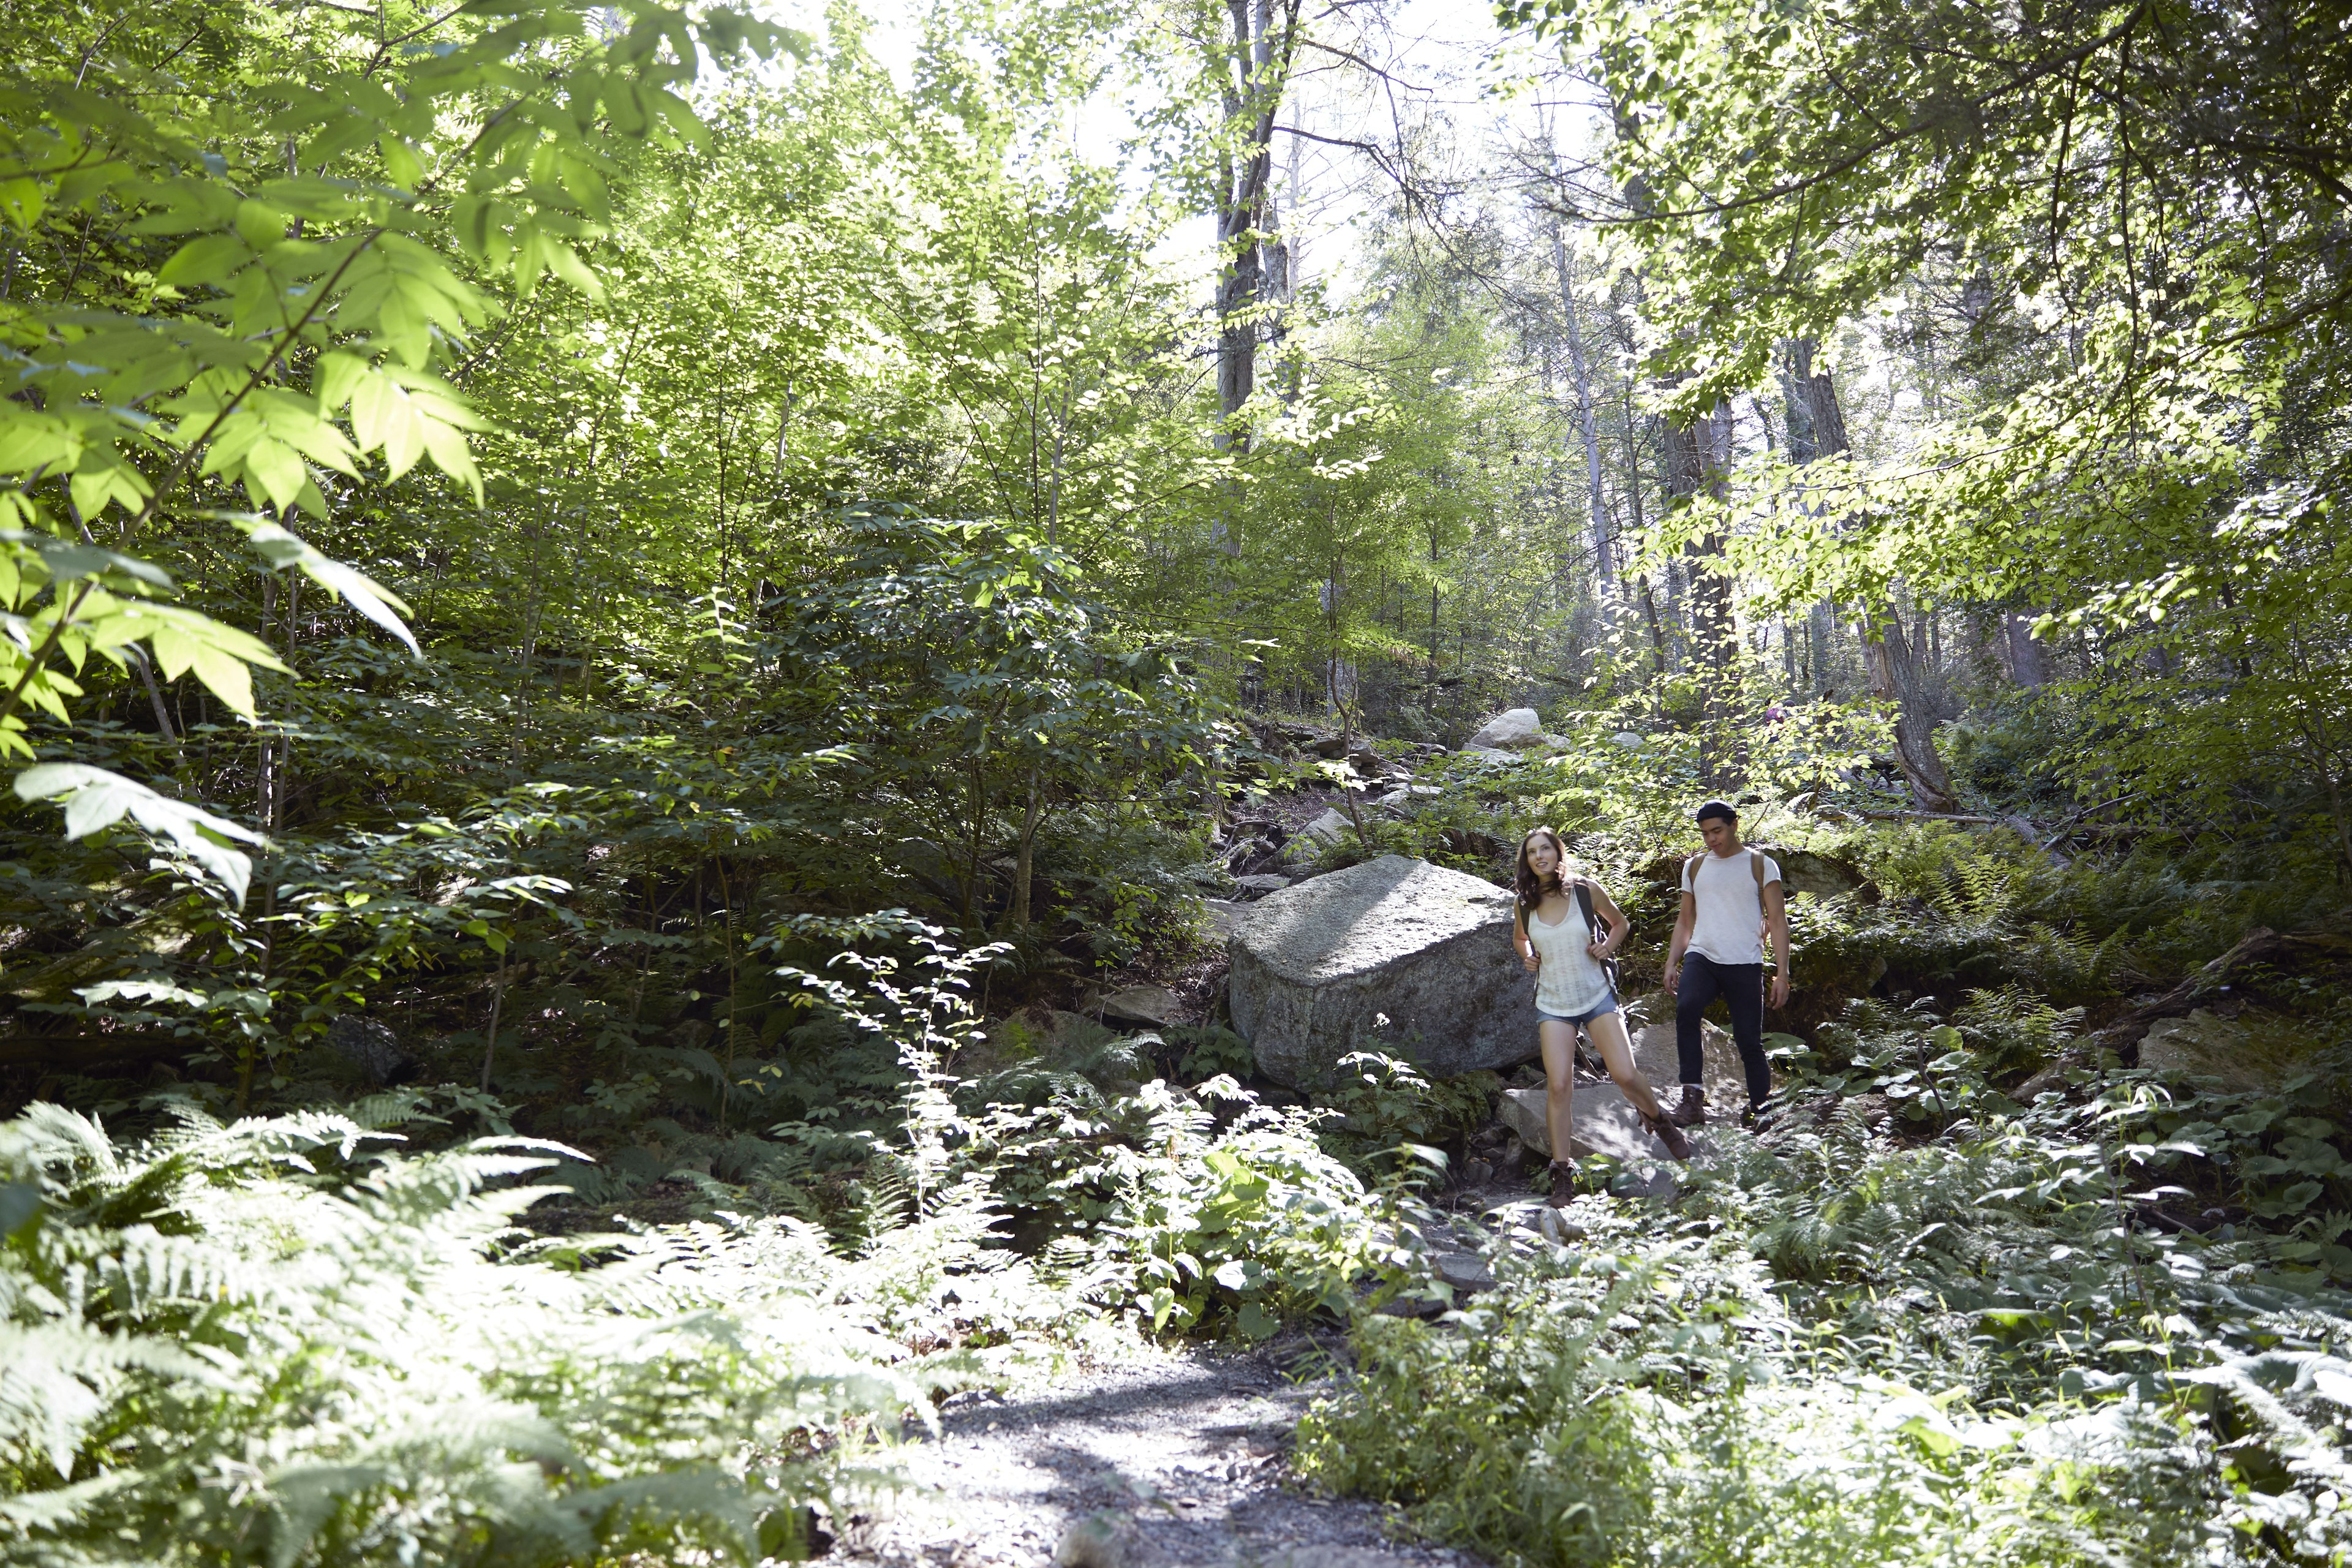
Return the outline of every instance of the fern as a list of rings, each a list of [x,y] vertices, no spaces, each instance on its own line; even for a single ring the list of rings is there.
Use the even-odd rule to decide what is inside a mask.
[[[386,1100],[362,1118],[314,1114],[219,1124],[189,1110],[147,1145],[119,1151],[95,1122],[42,1106],[0,1129],[9,1176],[38,1183],[46,1197],[41,1219],[9,1243],[1,1269],[9,1317],[0,1333],[0,1562],[103,1560],[123,1538],[147,1542],[160,1562],[555,1563],[681,1545],[746,1562],[761,1554],[761,1523],[823,1495],[863,1460],[859,1431],[888,1428],[908,1405],[927,1405],[923,1378],[892,1366],[904,1353],[873,1327],[898,1308],[874,1300],[840,1312],[844,1279],[810,1227],[779,1219],[619,1239],[609,1267],[581,1269],[578,1249],[524,1248],[499,1260],[513,1215],[547,1190],[520,1184],[549,1164],[555,1147],[494,1138],[423,1155],[368,1151],[402,1106]],[[932,1278],[965,1259],[986,1225],[960,1215],[926,1243]]]

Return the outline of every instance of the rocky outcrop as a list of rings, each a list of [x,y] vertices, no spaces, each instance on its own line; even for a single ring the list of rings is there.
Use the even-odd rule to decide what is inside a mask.
[[[1523,972],[1510,941],[1511,904],[1509,893],[1475,878],[1402,857],[1386,856],[1283,889],[1248,906],[1229,941],[1231,1011],[1234,1029],[1252,1045],[1265,1076],[1292,1087],[1326,1082],[1342,1056],[1372,1049],[1411,1059],[1436,1077],[1508,1066],[1533,1057],[1537,1047],[1532,980]]]
[[[413,1058],[401,1047],[394,1031],[381,1021],[349,1014],[331,1020],[325,1039],[329,1048],[355,1066],[370,1084],[382,1087],[398,1083],[413,1066]]]
[[[1823,899],[1855,893],[1862,903],[1874,904],[1880,900],[1880,890],[1854,863],[1837,856],[1759,843],[1754,846],[1780,868],[1785,890],[1790,894],[1809,893]],[[1654,886],[1678,888],[1684,865],[1700,849],[1695,844],[1689,851],[1659,856],[1640,868],[1636,874]]]

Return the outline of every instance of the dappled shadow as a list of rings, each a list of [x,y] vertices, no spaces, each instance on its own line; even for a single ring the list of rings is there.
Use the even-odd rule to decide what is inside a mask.
[[[1489,908],[1473,898],[1473,887],[1500,897],[1503,891],[1467,875],[1401,856],[1386,856],[1286,889],[1248,908],[1242,936],[1254,956],[1274,973],[1297,983],[1314,984],[1476,930],[1490,919]],[[1380,928],[1392,934],[1367,949],[1360,934]],[[1345,969],[1332,966],[1340,952],[1350,955]]]
[[[1241,1384],[1234,1377],[1213,1373],[1193,1373],[1173,1379],[1140,1374],[1132,1384],[1094,1389],[1079,1394],[982,1402],[942,1414],[942,1437],[971,1436],[985,1432],[992,1424],[1014,1432],[1074,1421],[1094,1420],[1107,1426],[1156,1423],[1171,1412],[1220,1400],[1271,1394],[1282,1385],[1276,1383]],[[919,1441],[933,1441],[929,1432],[909,1432]]]

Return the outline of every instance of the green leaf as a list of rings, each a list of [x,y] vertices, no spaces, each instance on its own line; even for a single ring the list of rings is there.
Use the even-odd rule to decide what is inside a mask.
[[[44,191],[37,181],[24,176],[0,180],[0,217],[4,217],[21,232],[29,232],[38,219],[44,205]]]
[[[157,282],[168,286],[221,284],[255,258],[253,249],[236,235],[205,235],[184,245],[157,273]]]
[[[226,846],[226,839],[261,845],[261,835],[102,769],[79,763],[47,763],[25,769],[13,784],[17,797],[27,802],[62,798],[67,838],[79,839],[112,825],[127,816],[151,835],[167,838],[229,890],[234,902],[241,906],[247,894],[251,868],[249,857]]]
[[[421,648],[402,616],[409,608],[400,598],[355,569],[327,556],[274,521],[241,521],[237,524],[247,533],[249,542],[276,567],[294,566],[351,605],[352,608],[398,638],[415,657],[422,658]]]

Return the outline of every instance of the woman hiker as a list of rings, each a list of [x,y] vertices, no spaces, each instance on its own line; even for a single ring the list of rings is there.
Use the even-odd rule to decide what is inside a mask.
[[[1576,1031],[1580,1026],[1645,1127],[1664,1144],[1674,1160],[1687,1161],[1690,1149],[1681,1130],[1667,1120],[1649,1085],[1635,1067],[1629,1037],[1605,963],[1624,944],[1630,922],[1597,882],[1567,873],[1564,845],[1554,829],[1539,826],[1527,834],[1518,854],[1515,877],[1515,944],[1528,971],[1538,975],[1538,1044],[1548,1079],[1547,1121],[1552,1150],[1550,1203],[1564,1205],[1573,1194],[1573,1170],[1567,1160],[1572,1121]]]

